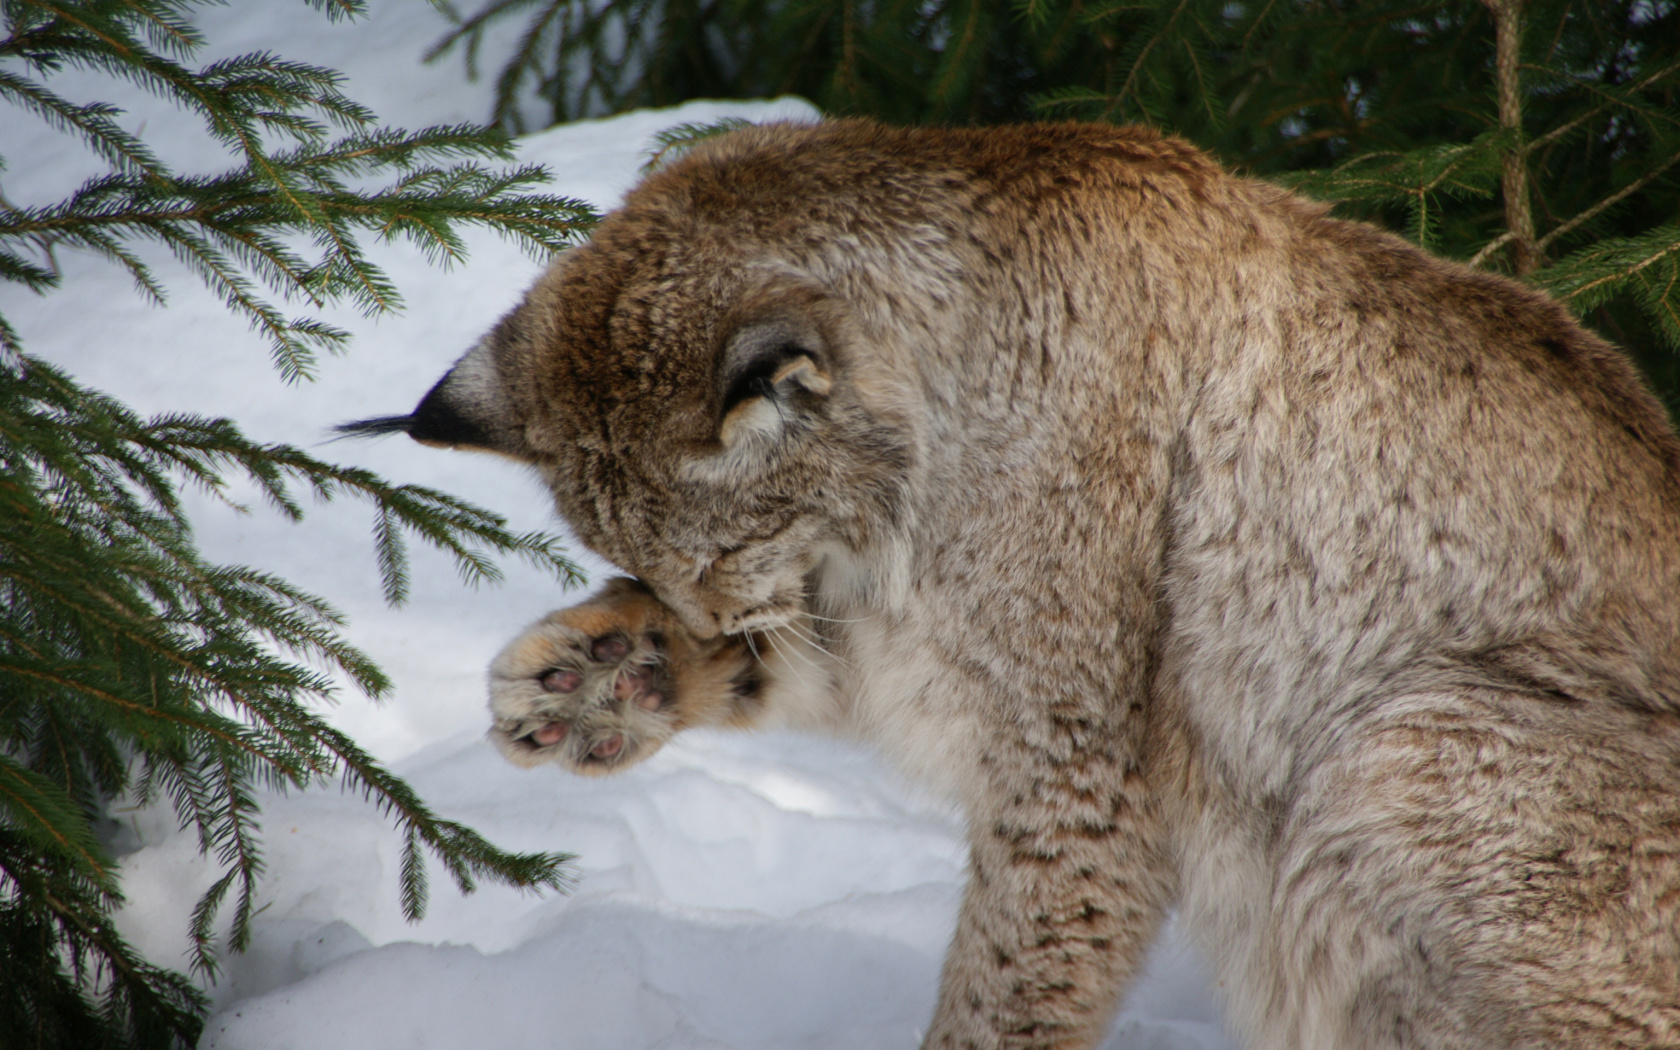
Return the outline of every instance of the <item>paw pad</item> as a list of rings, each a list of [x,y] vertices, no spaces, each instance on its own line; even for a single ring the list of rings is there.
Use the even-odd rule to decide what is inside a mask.
[[[539,678],[539,682],[545,692],[567,694],[575,692],[583,683],[583,675],[578,671],[571,669],[557,669],[546,672]]]
[[[549,747],[561,742],[568,735],[570,726],[563,722],[550,722],[533,731],[530,735],[530,739],[540,747]]]
[[[625,657],[629,651],[629,644],[627,640],[617,635],[611,635],[594,640],[591,644],[590,649],[590,658],[597,662],[610,663],[617,662]]]
[[[497,736],[510,756],[522,764],[553,759],[580,771],[603,771],[638,756],[644,743],[659,743],[672,729],[660,714],[672,697],[661,637],[618,629],[590,636],[565,627],[546,636],[539,648],[525,649],[526,669],[539,658],[548,664],[536,671],[510,668],[497,674],[507,685],[494,687],[492,705],[498,716]],[[505,689],[506,700],[496,699],[495,689]]]

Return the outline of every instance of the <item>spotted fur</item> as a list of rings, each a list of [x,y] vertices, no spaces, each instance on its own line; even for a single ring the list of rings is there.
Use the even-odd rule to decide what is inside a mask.
[[[401,425],[423,441],[490,449],[535,464],[579,539],[638,578],[537,624],[495,663],[495,739],[517,760],[621,768],[689,724],[794,724],[857,735],[962,802],[969,820],[969,880],[927,1048],[1092,1047],[1172,905],[1215,963],[1232,1027],[1254,1048],[1680,1047],[1680,442],[1626,360],[1546,298],[1506,279],[1442,260],[1268,184],[1232,177],[1187,144],[1136,129],[1067,125],[974,130],[898,129],[847,121],[747,129],[706,143],[643,182],[585,245],[567,253]]]

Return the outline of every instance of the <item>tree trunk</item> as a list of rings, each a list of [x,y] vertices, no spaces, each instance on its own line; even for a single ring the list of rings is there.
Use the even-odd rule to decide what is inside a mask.
[[[1521,277],[1538,269],[1541,258],[1538,248],[1531,208],[1525,153],[1522,140],[1522,121],[1519,65],[1523,0],[1482,0],[1494,16],[1496,27],[1496,75],[1500,126],[1515,132],[1515,139],[1506,149],[1503,160],[1501,184],[1508,232],[1512,239],[1514,272]]]

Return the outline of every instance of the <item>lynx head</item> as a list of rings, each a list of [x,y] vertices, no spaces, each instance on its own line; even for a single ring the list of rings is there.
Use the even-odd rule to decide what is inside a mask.
[[[891,251],[864,241],[895,236],[889,228],[861,233],[855,221],[870,187],[846,149],[825,160],[821,140],[832,126],[750,129],[709,144],[644,182],[586,243],[565,253],[510,312],[438,382],[411,415],[349,426],[360,433],[402,430],[423,443],[500,453],[533,464],[551,487],[559,510],[581,542],[653,587],[700,638],[778,625],[799,610],[813,574],[827,556],[866,549],[900,526],[915,453],[902,376],[878,323],[857,307],[859,283],[903,282],[880,263]],[[841,264],[833,259],[836,242],[851,246]]]

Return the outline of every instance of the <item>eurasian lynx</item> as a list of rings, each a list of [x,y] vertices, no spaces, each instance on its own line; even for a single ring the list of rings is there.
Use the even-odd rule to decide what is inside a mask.
[[[896,129],[848,121],[744,130],[706,143],[648,179],[435,387],[413,415],[362,425],[519,457],[540,469],[579,540],[636,576],[535,625],[493,665],[493,737],[510,759],[596,773],[623,769],[687,726],[788,724],[857,734],[962,801],[970,823],[971,873],[928,1047],[1091,1047],[1172,905],[1217,965],[1233,1027],[1263,1048],[1680,1047],[1680,442],[1626,360],[1545,298],[1511,281],[1444,261],[1270,185],[1229,176],[1188,145],[1143,131],[1066,125],[977,130]]]

